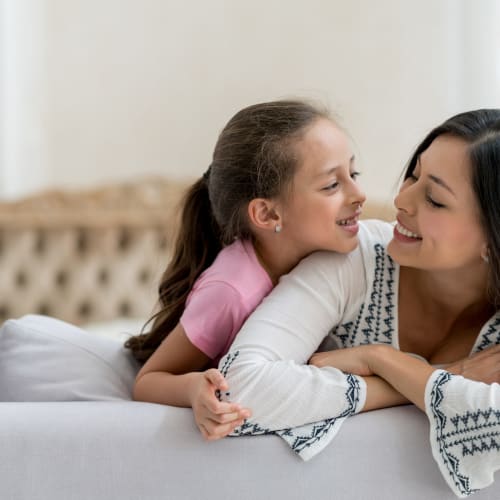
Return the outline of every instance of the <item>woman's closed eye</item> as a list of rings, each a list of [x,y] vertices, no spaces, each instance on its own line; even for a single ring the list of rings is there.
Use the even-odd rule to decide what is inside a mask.
[[[433,199],[431,195],[428,192],[426,195],[426,200],[432,207],[437,208],[443,208],[446,206],[442,204]]]

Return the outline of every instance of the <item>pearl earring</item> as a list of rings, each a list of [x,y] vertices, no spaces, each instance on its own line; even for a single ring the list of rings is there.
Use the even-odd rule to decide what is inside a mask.
[[[282,226],[279,224],[278,223],[275,227],[274,231],[276,232],[274,233],[280,233],[282,229]]]
[[[486,263],[489,263],[489,253],[488,248],[486,248],[482,251],[481,256],[482,260]]]

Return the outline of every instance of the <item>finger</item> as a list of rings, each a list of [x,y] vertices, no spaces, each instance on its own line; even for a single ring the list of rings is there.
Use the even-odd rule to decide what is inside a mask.
[[[245,420],[251,416],[251,412],[247,409],[242,409],[241,411],[228,413],[210,415],[209,418],[215,422],[219,424],[224,424],[233,423],[237,421]]]
[[[203,424],[199,423],[198,424],[198,428],[204,439],[209,440],[210,436],[207,430]]]
[[[213,368],[206,371],[205,374],[206,379],[215,386],[217,390],[223,391],[227,391],[229,388],[227,382],[219,370]]]
[[[243,420],[238,420],[234,422],[229,424],[218,424],[214,422],[208,421],[204,422],[204,427],[207,433],[207,440],[212,441],[222,438],[226,436],[232,432],[238,427],[243,424]]]
[[[237,419],[245,419],[251,417],[251,411],[247,408],[243,408],[238,405],[218,402],[219,404],[207,406],[209,405],[205,405],[205,411],[211,419],[220,423],[225,423]]]
[[[242,409],[240,405],[236,403],[224,402],[219,401],[215,396],[216,395],[212,395],[203,401],[204,405],[209,412],[215,415],[218,415],[226,413],[232,413],[241,411]]]

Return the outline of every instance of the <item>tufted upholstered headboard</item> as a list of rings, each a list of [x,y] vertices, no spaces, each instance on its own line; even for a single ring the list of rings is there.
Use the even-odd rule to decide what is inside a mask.
[[[86,191],[48,191],[19,201],[0,203],[0,321],[27,313],[38,313],[52,316],[77,324],[95,321],[105,321],[120,317],[148,318],[155,304],[158,280],[169,258],[171,236],[175,223],[177,208],[185,185],[154,178],[127,184],[119,184]]]
[[[0,202],[0,321],[28,313],[46,314],[79,325],[92,322],[102,322],[124,317],[146,319],[153,311],[157,298],[157,284],[170,255],[172,236],[176,226],[179,203],[187,183],[176,183],[159,177],[84,191],[48,191],[14,202]],[[393,211],[388,206],[365,204],[364,217],[390,218]]]

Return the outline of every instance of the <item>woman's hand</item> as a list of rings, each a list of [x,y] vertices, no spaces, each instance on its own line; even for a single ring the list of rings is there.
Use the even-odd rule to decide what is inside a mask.
[[[327,366],[337,368],[344,372],[362,376],[375,375],[370,365],[371,358],[381,349],[390,347],[383,345],[371,344],[316,353],[309,359],[309,364],[319,367],[323,367]]]
[[[454,374],[463,376],[465,378],[476,381],[483,382],[487,384],[495,383],[500,383],[500,345],[499,344],[474,354],[468,357],[446,366],[444,369]]]
[[[243,423],[245,419],[250,417],[251,413],[248,409],[242,408],[238,404],[219,401],[216,395],[217,391],[225,392],[228,391],[228,385],[222,374],[218,370],[213,368],[197,374],[196,380],[191,384],[190,395],[191,405],[193,410],[195,421],[204,438],[208,440],[216,440],[226,436]]]

